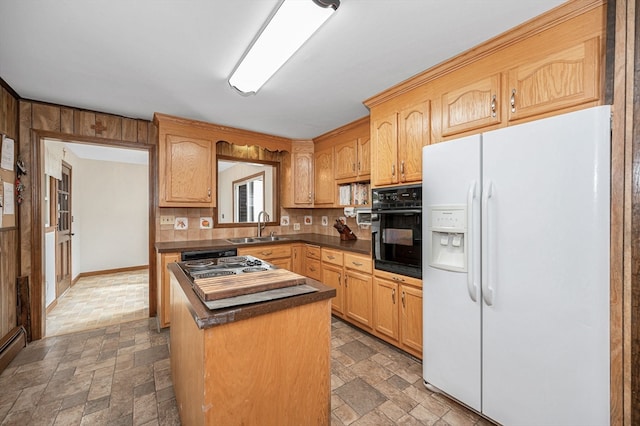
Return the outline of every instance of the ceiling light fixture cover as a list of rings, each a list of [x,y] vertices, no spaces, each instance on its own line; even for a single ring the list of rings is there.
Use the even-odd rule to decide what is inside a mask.
[[[243,94],[254,94],[316,31],[333,13],[340,5],[340,0],[284,0],[278,9],[245,54],[229,79],[229,84]]]

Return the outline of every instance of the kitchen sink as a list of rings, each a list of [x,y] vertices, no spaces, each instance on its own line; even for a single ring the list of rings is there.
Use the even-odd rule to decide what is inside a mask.
[[[287,240],[287,238],[286,237],[272,236],[266,236],[264,237],[258,237],[252,238],[254,242],[255,241],[263,242],[276,241]]]
[[[227,241],[234,244],[242,244],[255,242],[257,241],[255,238],[251,237],[243,237],[241,238],[228,238]]]
[[[249,237],[231,238],[225,239],[229,242],[235,244],[245,244],[249,243],[268,242],[286,240],[288,239],[286,237],[272,236],[266,236],[264,237]]]

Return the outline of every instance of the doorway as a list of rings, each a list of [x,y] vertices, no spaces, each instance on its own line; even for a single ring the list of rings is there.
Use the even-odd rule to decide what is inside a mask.
[[[150,316],[150,272],[152,257],[149,249],[155,239],[153,221],[151,149],[132,149],[127,146],[115,146],[77,141],[70,142],[48,137],[41,146],[45,152],[43,180],[53,182],[40,188],[40,198],[47,207],[47,193],[51,208],[41,212],[45,219],[43,257],[45,269],[55,264],[55,279],[53,302],[48,287],[46,292],[43,337],[61,333],[60,320],[49,333],[50,318],[64,318],[64,329],[75,331],[109,325],[121,318],[121,322]],[[46,174],[47,144],[57,144],[63,158],[63,170],[60,179],[51,179]],[[122,301],[117,315],[112,315],[114,300]],[[75,312],[61,313],[60,308],[75,306]],[[50,287],[51,278],[45,270],[45,286]],[[55,234],[55,250],[50,242]],[[81,300],[89,294],[90,300]],[[145,164],[139,163],[142,156]],[[75,298],[79,303],[68,300]]]

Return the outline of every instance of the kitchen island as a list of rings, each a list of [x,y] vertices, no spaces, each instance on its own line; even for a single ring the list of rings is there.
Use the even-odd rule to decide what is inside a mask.
[[[210,311],[192,289],[190,280],[177,264],[170,264],[168,268],[171,274],[171,310],[172,322],[170,336],[171,368],[174,388],[182,425],[225,425],[258,424],[298,425],[303,424],[330,425],[330,376],[331,298],[335,296],[335,290],[311,279],[306,279],[306,284],[316,288],[315,292],[271,301]]]

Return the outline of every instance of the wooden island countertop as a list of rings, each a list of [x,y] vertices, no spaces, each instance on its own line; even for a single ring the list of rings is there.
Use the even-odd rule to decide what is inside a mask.
[[[177,264],[170,264],[171,298],[170,360],[174,388],[182,425],[220,425],[263,424],[294,425],[307,424],[330,425],[331,381],[330,361],[331,337],[331,298],[335,296],[336,290],[310,278],[305,283],[316,288],[316,292],[265,302],[210,311],[195,293],[188,278]]]

